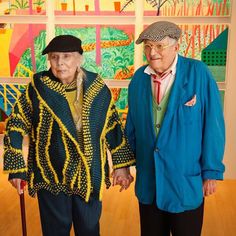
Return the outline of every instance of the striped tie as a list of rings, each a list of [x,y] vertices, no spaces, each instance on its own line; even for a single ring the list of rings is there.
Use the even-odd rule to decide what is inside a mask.
[[[171,70],[167,72],[161,74],[160,76],[156,74],[152,74],[151,76],[153,80],[154,84],[154,96],[156,100],[157,104],[161,104],[160,103],[163,97],[163,92],[161,88],[161,84],[164,79],[168,77],[168,75],[172,72]]]

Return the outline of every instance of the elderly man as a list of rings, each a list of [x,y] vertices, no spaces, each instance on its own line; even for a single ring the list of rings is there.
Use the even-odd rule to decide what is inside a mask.
[[[4,171],[9,173],[10,182],[21,195],[22,190],[20,188],[22,180],[27,180],[30,197],[37,194],[40,212],[43,236],[69,236],[72,222],[76,236],[99,236],[99,222],[102,207],[101,203],[103,187],[110,186],[108,161],[107,160],[107,149],[111,150],[114,173],[114,184],[120,184],[122,189],[128,187],[132,179],[126,168],[135,162],[133,155],[125,137],[124,132],[109,90],[99,75],[81,68],[83,50],[80,39],[70,35],[62,35],[54,38],[43,51],[43,55],[48,54],[51,70],[36,73],[24,92],[17,101],[8,120],[4,141]],[[27,165],[25,164],[22,152],[22,139],[27,133],[29,137],[29,152]]]
[[[225,129],[218,88],[213,78],[205,64],[199,61],[182,57],[178,53],[179,47],[178,40],[181,35],[181,30],[175,23],[160,21],[152,24],[142,32],[136,42],[137,44],[144,43],[144,51],[148,64],[141,67],[136,71],[129,86],[129,109],[126,126],[126,132],[136,157],[136,181],[135,190],[139,203],[141,230],[141,236],[169,236],[171,231],[172,236],[200,236],[203,218],[204,196],[210,195],[216,191],[216,180],[223,179],[224,166],[222,162],[225,140]]]

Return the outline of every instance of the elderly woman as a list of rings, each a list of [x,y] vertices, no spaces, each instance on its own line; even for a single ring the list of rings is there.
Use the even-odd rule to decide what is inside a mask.
[[[101,214],[101,208],[102,190],[104,186],[110,187],[109,174],[109,168],[107,160],[107,148],[111,152],[114,172],[113,177],[114,184],[120,184],[122,189],[127,188],[132,180],[127,167],[135,163],[133,155],[125,137],[110,91],[98,75],[81,68],[83,50],[81,44],[81,40],[71,35],[62,35],[54,38],[44,50],[42,54],[47,54],[51,66],[50,70],[37,73],[27,87],[16,103],[8,120],[4,140],[4,171],[10,173],[9,178],[13,186],[18,189],[19,194],[21,194],[20,184],[22,180],[27,180],[29,194],[34,197],[37,192],[43,235],[47,236],[69,236],[72,223],[74,227],[75,235],[84,236],[99,236],[99,221]],[[29,135],[29,151],[27,165],[25,164],[22,152],[22,140],[25,135]]]

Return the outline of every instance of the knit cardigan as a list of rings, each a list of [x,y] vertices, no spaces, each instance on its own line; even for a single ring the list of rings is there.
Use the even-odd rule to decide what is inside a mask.
[[[107,150],[108,148],[112,156],[113,169],[130,166],[135,163],[134,156],[124,135],[124,131],[112,98],[110,91],[103,81],[97,74],[84,70],[86,77],[83,83],[83,91],[84,91],[82,112],[83,144],[79,143],[78,137],[76,129],[66,96],[65,87],[49,70],[35,74],[32,80],[27,86],[25,92],[23,92],[13,107],[12,113],[8,119],[4,139],[4,172],[9,173],[13,176],[19,176],[26,173],[28,185],[28,189],[30,196],[34,196],[39,189],[45,189],[55,194],[62,192],[69,194],[77,194],[87,201],[94,190],[94,186],[97,187],[98,197],[101,201],[103,188],[106,183],[107,189],[110,185],[109,176],[109,168],[107,158]],[[25,135],[29,135],[29,145],[28,160],[26,165],[23,157],[22,148],[22,142]]]

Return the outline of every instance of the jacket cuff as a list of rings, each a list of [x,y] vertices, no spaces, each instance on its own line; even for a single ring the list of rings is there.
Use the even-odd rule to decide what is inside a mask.
[[[27,179],[26,173],[24,172],[22,173],[10,173],[8,177],[8,180],[15,179],[13,178],[21,179],[26,181]]]
[[[203,170],[202,175],[203,180],[209,179],[222,180],[223,180],[223,173],[218,171],[204,171]]]
[[[117,164],[113,164],[113,167],[111,168],[116,169],[123,168],[127,167],[127,168],[131,166],[134,166],[136,164],[136,160],[130,160],[129,162]]]

